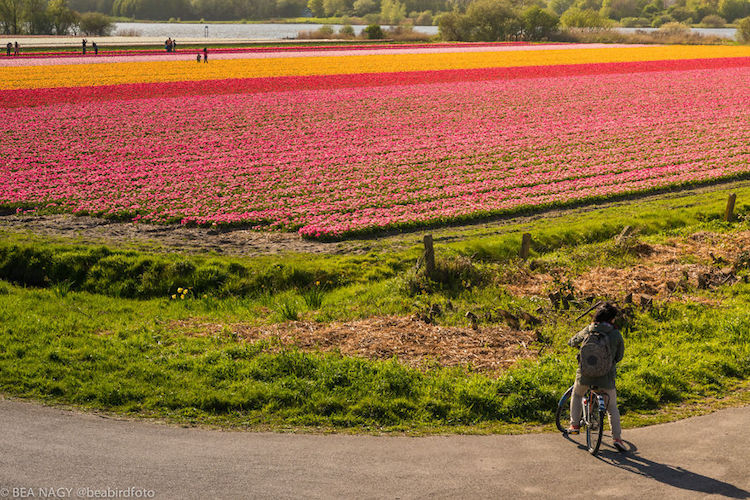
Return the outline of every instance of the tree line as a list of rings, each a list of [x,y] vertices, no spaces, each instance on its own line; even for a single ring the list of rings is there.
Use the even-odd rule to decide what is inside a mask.
[[[374,16],[416,18],[419,14],[429,12],[435,21],[440,13],[466,14],[469,5],[477,1],[465,0],[70,0],[71,9],[81,12],[100,12],[105,14],[145,20],[192,19],[219,20],[262,19],[293,17],[312,15],[316,17],[351,16],[371,16],[369,21],[389,21]],[[563,25],[588,27],[593,24],[601,26],[609,21],[616,21],[624,25],[657,27],[668,22],[717,24],[734,22],[750,15],[750,0],[515,0],[509,4],[517,10],[524,10],[530,7],[538,7],[559,17]],[[27,0],[34,2],[44,2],[44,0]]]
[[[667,23],[699,24],[710,27],[720,27],[727,23],[737,23],[750,15],[750,0],[424,0],[0,0],[0,28],[6,34],[65,34],[79,31],[90,34],[104,34],[111,25],[104,16],[114,16],[140,20],[254,20],[303,16],[326,17],[352,17],[367,24],[397,24],[407,21],[413,24],[438,24],[443,39],[460,40],[544,39],[559,26],[566,28],[600,28],[615,24],[636,27],[659,27]]]
[[[83,33],[90,35],[106,35],[112,28],[111,21],[108,16],[98,12],[86,12],[81,14],[70,7],[67,0],[0,0],[0,31],[7,35],[18,35],[22,34],[39,35],[49,34],[62,35]]]

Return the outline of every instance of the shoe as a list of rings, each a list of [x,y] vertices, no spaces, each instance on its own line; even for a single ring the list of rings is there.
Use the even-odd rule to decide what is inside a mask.
[[[614,446],[619,452],[623,453],[627,451],[627,448],[625,444],[622,440],[623,439],[615,439],[613,442]]]
[[[567,429],[567,434],[574,435],[578,435],[580,432],[580,426],[576,426],[572,425]]]

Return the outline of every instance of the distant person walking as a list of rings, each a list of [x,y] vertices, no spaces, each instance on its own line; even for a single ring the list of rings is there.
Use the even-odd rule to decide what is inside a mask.
[[[19,51],[20,47],[19,43],[16,40],[15,45],[14,55],[17,56],[19,55]]]
[[[10,57],[11,55],[11,51],[13,47],[13,44],[10,42],[8,42],[6,46],[7,52],[7,56]]]
[[[208,61],[208,54],[207,47],[204,47],[203,51],[203,55],[204,63],[207,63]]]
[[[98,55],[98,46],[96,42],[92,42],[92,46],[95,55]]]
[[[86,54],[87,40],[88,39],[84,39],[86,38],[82,39],[82,54],[84,55]]]

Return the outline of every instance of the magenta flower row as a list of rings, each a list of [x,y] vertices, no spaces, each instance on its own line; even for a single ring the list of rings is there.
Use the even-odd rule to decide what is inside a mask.
[[[750,171],[750,67],[508,80],[475,81],[225,95],[183,96],[0,109],[0,121],[13,124],[0,141],[0,205],[128,218],[153,223],[249,225],[257,229],[297,230],[306,237],[334,238],[362,232],[474,218],[536,206],[546,206],[742,175]]]

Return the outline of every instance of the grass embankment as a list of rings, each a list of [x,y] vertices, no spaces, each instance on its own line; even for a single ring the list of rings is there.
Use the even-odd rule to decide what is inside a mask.
[[[557,398],[572,380],[574,356],[564,342],[587,321],[574,319],[588,304],[580,301],[567,311],[554,310],[541,298],[515,296],[506,290],[507,279],[520,265],[509,258],[517,251],[520,229],[534,234],[534,263],[541,269],[567,269],[565,280],[595,266],[627,267],[638,263],[638,256],[612,248],[611,239],[626,223],[639,229],[644,240],[652,243],[701,231],[730,234],[748,223],[725,224],[717,221],[725,194],[709,193],[688,198],[633,204],[508,227],[507,232],[487,237],[484,227],[469,230],[475,237],[438,245],[440,275],[431,282],[411,271],[418,248],[390,251],[384,247],[362,256],[306,256],[253,259],[163,254],[48,241],[26,235],[5,235],[0,246],[0,276],[33,289],[0,282],[0,393],[122,413],[159,417],[181,422],[278,429],[291,427],[422,432],[471,432],[516,430],[550,423]],[[710,290],[686,290],[693,299],[657,304],[652,310],[635,312],[623,332],[627,346],[618,384],[618,394],[626,425],[661,420],[695,411],[703,397],[724,397],[750,376],[750,285],[741,282]],[[343,320],[381,314],[409,315],[432,303],[453,305],[435,320],[442,324],[466,323],[465,312],[502,309],[539,314],[545,322],[535,328],[538,341],[526,347],[540,354],[536,360],[519,362],[509,370],[488,375],[466,368],[442,368],[427,360],[421,369],[408,368],[396,360],[382,361],[345,357],[337,353],[307,352],[270,340],[248,342],[238,338],[231,325],[237,323],[261,325],[296,317],[317,321]],[[210,336],[187,336],[174,326],[178,321],[197,320],[227,325]],[[184,299],[171,299],[177,287],[193,287]],[[479,314],[480,325],[499,321]],[[748,199],[749,188],[740,188],[740,200]],[[442,230],[444,242],[458,230]],[[739,212],[747,216],[750,207],[740,203]]]

